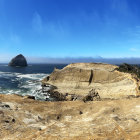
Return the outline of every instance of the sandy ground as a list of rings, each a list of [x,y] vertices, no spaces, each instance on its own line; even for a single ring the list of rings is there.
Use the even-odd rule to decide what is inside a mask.
[[[37,101],[16,95],[0,95],[0,139],[3,140],[57,140],[62,139],[67,140],[140,140],[140,98],[136,98],[116,100],[97,101],[89,102],[83,103],[85,102],[79,101],[51,102],[47,102]]]

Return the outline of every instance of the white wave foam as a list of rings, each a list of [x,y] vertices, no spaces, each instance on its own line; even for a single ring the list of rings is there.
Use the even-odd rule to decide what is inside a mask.
[[[40,73],[32,74],[25,74],[10,72],[1,72],[0,70],[0,77],[2,77],[6,79],[10,79],[8,80],[11,81],[12,84],[17,83],[17,88],[15,87],[12,88],[11,86],[10,90],[8,86],[7,88],[0,87],[0,93],[7,94],[17,94],[25,96],[23,95],[29,95],[34,96],[38,99],[45,100],[43,99],[47,99],[46,98],[42,92],[41,87],[42,89],[41,84],[41,82],[39,82],[49,74]]]
[[[0,77],[10,77],[8,78],[15,76],[20,75],[20,73],[8,72],[4,72],[0,71]]]
[[[5,65],[0,64],[0,66],[4,66],[7,67],[8,65],[3,64]]]
[[[17,75],[17,77],[22,78],[32,79],[37,80],[41,80],[47,76],[47,74],[38,73],[36,74],[23,74]]]

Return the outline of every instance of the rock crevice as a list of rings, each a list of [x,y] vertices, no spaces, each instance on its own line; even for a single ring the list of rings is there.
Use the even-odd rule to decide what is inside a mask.
[[[121,72],[117,70],[118,66],[108,64],[96,63],[78,63],[76,64],[71,64],[67,66],[60,70],[54,70],[54,71],[49,77],[49,79],[47,78],[43,80],[43,84],[49,84],[57,87],[58,88],[54,90],[63,94],[67,93],[85,97],[86,96],[87,96],[92,89],[98,90],[99,93],[101,98],[116,98],[114,99],[126,97],[132,95],[136,96],[139,95],[139,79],[134,77],[131,73],[127,73]]]
[[[91,84],[93,77],[93,70],[91,70],[91,73],[89,81],[89,86]]]

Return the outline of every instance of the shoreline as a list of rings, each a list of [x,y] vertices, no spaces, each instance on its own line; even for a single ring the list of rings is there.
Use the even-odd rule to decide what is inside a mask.
[[[13,94],[0,94],[0,139],[9,139],[11,138],[15,140],[29,140],[33,139],[40,140],[50,139],[71,140],[78,140],[100,139],[104,140],[109,139],[130,139],[137,140],[140,136],[140,96],[137,92],[136,86],[137,88],[139,81],[134,75],[129,73],[119,72],[115,69],[117,66],[98,64],[94,68],[94,64],[80,64],[80,69],[77,64],[72,64],[60,70],[57,69],[51,74],[42,81],[42,93],[44,89],[44,94],[49,93],[50,97],[56,99],[52,101],[47,101],[35,100],[35,96],[28,95],[24,96]],[[108,91],[111,94],[114,88],[117,89],[114,93],[117,94],[122,89],[125,96],[119,96],[122,94],[118,94],[118,96],[105,96]],[[127,93],[132,86],[134,92],[133,94]],[[100,82],[100,90],[96,90],[97,82]],[[68,87],[73,93],[67,92],[65,89]],[[105,86],[108,90],[102,96]],[[73,89],[80,91],[78,95]],[[59,89],[63,89],[64,93]],[[103,74],[108,74],[107,77]],[[110,79],[108,77],[111,75]]]

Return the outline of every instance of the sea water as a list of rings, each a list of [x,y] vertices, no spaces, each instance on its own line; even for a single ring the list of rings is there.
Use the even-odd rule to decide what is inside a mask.
[[[10,67],[6,64],[0,64],[0,94],[18,94],[24,96],[26,95],[35,96],[36,99],[41,100],[45,100],[46,96],[45,97],[43,92],[42,94],[41,80],[51,73],[54,69],[55,68],[61,69],[67,65],[65,64],[32,64],[27,67]]]

